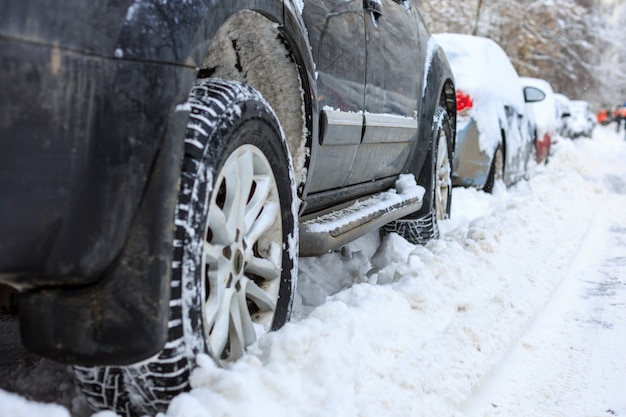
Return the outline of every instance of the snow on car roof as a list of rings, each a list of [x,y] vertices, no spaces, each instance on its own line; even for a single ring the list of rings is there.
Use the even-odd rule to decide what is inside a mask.
[[[458,89],[470,94],[474,102],[492,100],[496,97],[505,104],[512,105],[519,109],[523,109],[524,101],[518,74],[506,54],[497,43],[487,38],[460,34],[442,33],[433,35],[445,52],[454,74],[456,84]],[[520,86],[517,88],[510,88],[514,85]]]

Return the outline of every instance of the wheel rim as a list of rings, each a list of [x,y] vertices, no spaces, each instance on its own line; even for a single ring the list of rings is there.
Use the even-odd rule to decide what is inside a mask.
[[[259,149],[252,145],[243,145],[235,150],[228,158],[219,173],[210,199],[203,254],[204,299],[203,308],[203,321],[205,337],[210,353],[218,363],[229,362],[242,356],[246,348],[257,340],[257,336],[270,330],[276,309],[281,279],[282,247],[282,221],[279,194],[270,163]]]
[[[449,195],[451,188],[452,181],[451,178],[451,166],[448,151],[447,139],[443,130],[441,130],[438,139],[437,164],[435,191],[435,206],[437,219],[440,220],[447,218],[448,210]]]

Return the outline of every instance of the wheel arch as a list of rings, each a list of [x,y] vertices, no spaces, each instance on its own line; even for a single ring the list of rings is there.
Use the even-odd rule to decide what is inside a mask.
[[[274,18],[266,14],[247,9],[239,11],[228,18],[214,34],[199,65],[198,78],[217,78],[244,83],[259,91],[274,111],[284,131],[289,151],[294,167],[294,174],[300,198],[304,189],[312,152],[313,123],[314,83],[312,77],[314,67],[307,40],[301,29],[301,22],[287,8],[283,25]]]

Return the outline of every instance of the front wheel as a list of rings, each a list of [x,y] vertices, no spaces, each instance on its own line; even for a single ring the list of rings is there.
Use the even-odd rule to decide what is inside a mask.
[[[433,140],[427,165],[430,169],[427,176],[427,197],[424,203],[426,208],[425,213],[417,218],[407,218],[391,222],[383,228],[386,233],[393,232],[397,233],[410,242],[416,244],[424,244],[428,241],[439,237],[439,222],[449,217],[451,205],[452,181],[452,147],[454,142],[452,126],[448,114],[442,107],[438,107],[435,113],[433,121]]]
[[[282,326],[289,318],[297,269],[297,224],[294,206],[295,191],[290,160],[280,126],[269,106],[257,92],[242,84],[218,80],[200,80],[193,88],[189,101],[191,111],[185,141],[185,153],[180,181],[175,226],[175,239],[172,245],[173,255],[168,340],[163,350],[157,357],[139,365],[122,367],[76,367],[76,380],[94,410],[113,409],[125,417],[164,412],[172,397],[189,388],[188,378],[198,353],[208,353],[219,366],[235,361],[264,333]]]

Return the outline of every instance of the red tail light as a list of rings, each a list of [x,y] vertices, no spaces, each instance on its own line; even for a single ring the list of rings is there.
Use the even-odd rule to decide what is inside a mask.
[[[459,90],[457,90],[456,95],[456,99],[457,113],[460,113],[473,107],[473,102],[470,96],[467,94]]]

